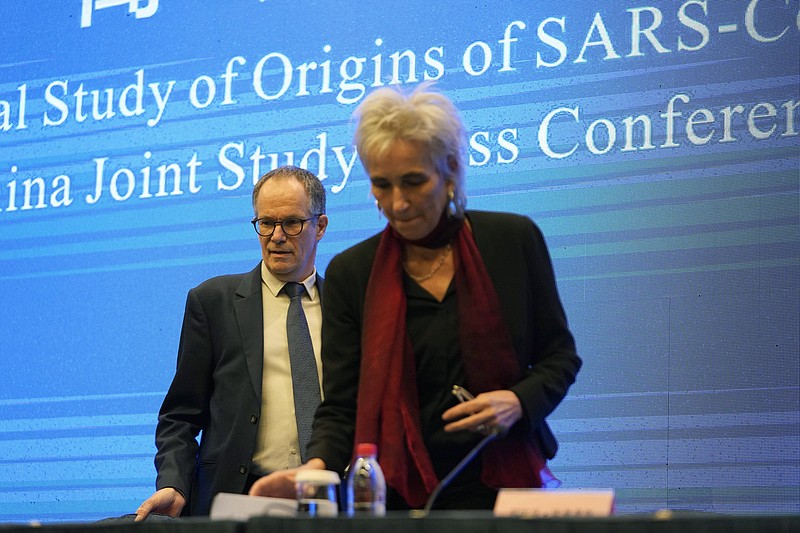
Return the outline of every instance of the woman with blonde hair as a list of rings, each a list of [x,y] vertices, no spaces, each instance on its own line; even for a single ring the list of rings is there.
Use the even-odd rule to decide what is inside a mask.
[[[409,94],[385,87],[370,94],[357,109],[355,141],[379,210],[389,222],[383,231],[334,257],[327,268],[323,308],[323,401],[316,414],[306,467],[342,471],[350,460],[355,442],[375,442],[389,488],[388,509],[421,508],[442,478],[489,433],[497,435],[439,496],[437,508],[492,509],[498,487],[544,487],[556,482],[545,464],[558,447],[545,419],[564,398],[581,365],[557,291],[550,259],[542,234],[529,218],[513,214],[467,211],[464,184],[464,126],[452,101],[423,85]],[[278,473],[257,482],[250,494],[279,495],[280,479],[291,480],[292,473]],[[450,392],[455,384],[474,393],[475,398],[459,404]]]

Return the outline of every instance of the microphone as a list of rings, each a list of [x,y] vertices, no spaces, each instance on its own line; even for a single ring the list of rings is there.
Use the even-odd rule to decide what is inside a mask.
[[[474,458],[488,443],[503,432],[498,428],[494,428],[475,446],[469,452],[439,483],[429,497],[423,509],[417,515],[423,517],[427,515],[441,492]],[[474,396],[464,388],[454,384],[451,392],[461,403],[474,399]]]
[[[429,497],[424,507],[418,516],[423,517],[429,513],[439,495],[443,489],[447,487],[450,483],[474,458],[487,444],[498,436],[502,431],[495,429],[488,434],[475,446],[470,451],[439,483]]]

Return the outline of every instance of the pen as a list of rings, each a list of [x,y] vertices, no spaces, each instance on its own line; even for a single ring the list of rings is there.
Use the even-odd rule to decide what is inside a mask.
[[[471,400],[475,398],[471,393],[464,388],[458,385],[453,385],[451,392],[461,403]],[[486,424],[481,424],[477,426],[474,429],[483,434],[486,434],[487,428]],[[496,435],[500,433],[499,428],[493,428],[489,430],[489,434]]]
[[[468,391],[464,388],[458,385],[453,385],[451,392],[461,403],[474,399],[474,396]]]

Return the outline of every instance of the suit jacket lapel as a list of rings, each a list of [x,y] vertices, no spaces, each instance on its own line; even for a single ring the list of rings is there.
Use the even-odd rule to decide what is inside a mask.
[[[245,354],[249,376],[256,396],[261,401],[264,344],[263,333],[263,309],[261,285],[261,262],[256,268],[244,276],[236,292],[234,303],[236,318]]]

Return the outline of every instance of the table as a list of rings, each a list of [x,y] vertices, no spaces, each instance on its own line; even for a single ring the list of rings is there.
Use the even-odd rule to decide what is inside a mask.
[[[90,533],[186,533],[190,532],[209,533],[613,533],[762,533],[775,532],[796,533],[800,531],[800,515],[753,516],[749,515],[724,515],[709,513],[677,512],[667,519],[652,514],[619,516],[604,518],[560,518],[530,519],[495,517],[489,512],[438,512],[423,518],[411,518],[407,513],[390,513],[381,518],[299,518],[255,517],[245,522],[227,521],[213,521],[207,518],[187,518],[133,523],[131,516],[90,523],[70,524],[48,524],[38,527],[23,525],[0,525],[0,533],[75,533],[79,531]]]

